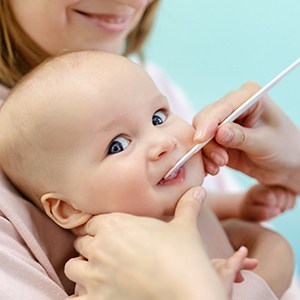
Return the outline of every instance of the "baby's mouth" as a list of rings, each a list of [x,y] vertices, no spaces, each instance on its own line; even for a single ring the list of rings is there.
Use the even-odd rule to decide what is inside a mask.
[[[171,174],[167,179],[163,177],[159,182],[158,184],[161,185],[163,185],[177,178],[177,177],[179,173],[182,169],[182,167],[180,168],[176,171]]]

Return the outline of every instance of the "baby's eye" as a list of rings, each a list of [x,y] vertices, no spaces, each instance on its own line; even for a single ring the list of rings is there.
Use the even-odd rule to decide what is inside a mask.
[[[155,126],[159,125],[165,122],[165,121],[167,117],[167,116],[166,112],[162,110],[159,110],[153,114],[152,119],[152,124]]]
[[[116,137],[110,144],[108,150],[108,154],[115,154],[123,151],[127,148],[130,143],[130,142],[127,138],[120,136],[118,137]]]

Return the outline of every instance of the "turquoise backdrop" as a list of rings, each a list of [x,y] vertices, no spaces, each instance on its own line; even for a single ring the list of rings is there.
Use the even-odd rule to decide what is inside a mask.
[[[245,82],[251,80],[255,80],[261,84],[265,84],[296,59],[300,56],[300,0],[254,0],[250,1],[232,0],[187,0],[183,1],[175,0],[162,0],[160,10],[157,16],[157,22],[145,52],[147,59],[160,65],[173,80],[181,86],[197,110],[237,88]],[[281,82],[269,93],[279,106],[300,126],[300,66]],[[290,242],[296,254],[297,271],[300,271],[300,204],[292,211],[288,212],[277,218],[272,222],[276,227]],[[254,182],[239,174],[235,175],[246,188]]]

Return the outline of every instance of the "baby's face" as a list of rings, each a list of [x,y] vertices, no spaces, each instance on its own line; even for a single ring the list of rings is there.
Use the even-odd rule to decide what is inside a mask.
[[[70,89],[73,113],[64,114],[63,127],[59,134],[61,143],[66,143],[64,165],[60,167],[65,171],[65,179],[61,188],[74,207],[82,211],[94,214],[99,214],[111,212],[124,212],[161,218],[166,218],[173,214],[176,203],[182,194],[191,187],[202,183],[204,175],[201,153],[194,156],[180,169],[175,178],[168,180],[162,180],[165,174],[193,145],[194,128],[186,122],[170,112],[167,100],[160,92],[149,77],[140,67],[128,62],[122,63],[117,68],[112,67],[104,76],[100,75],[89,79],[89,74],[79,74],[85,81],[81,86],[77,85]]]

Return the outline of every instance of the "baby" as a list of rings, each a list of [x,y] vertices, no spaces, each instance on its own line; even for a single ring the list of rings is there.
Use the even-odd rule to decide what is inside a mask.
[[[195,155],[169,180],[165,180],[164,176],[180,157],[193,147],[194,128],[185,121],[171,112],[167,100],[142,68],[123,57],[95,51],[86,51],[65,54],[48,61],[29,74],[14,88],[0,112],[0,163],[6,175],[21,192],[43,210],[55,222],[63,228],[72,229],[84,224],[94,215],[113,212],[121,212],[157,218],[168,222],[172,217],[178,200],[190,187],[202,185],[205,175],[201,151]],[[276,233],[260,227],[256,236],[262,231],[264,240],[254,252],[259,257],[267,252],[268,259],[259,262],[260,266],[256,274],[251,271],[243,271],[244,282],[234,286],[232,299],[263,299],[277,299],[288,288],[292,274],[293,258],[290,247],[284,239]],[[221,224],[206,203],[199,217],[199,232],[204,241],[210,259],[231,257],[235,251]]]

